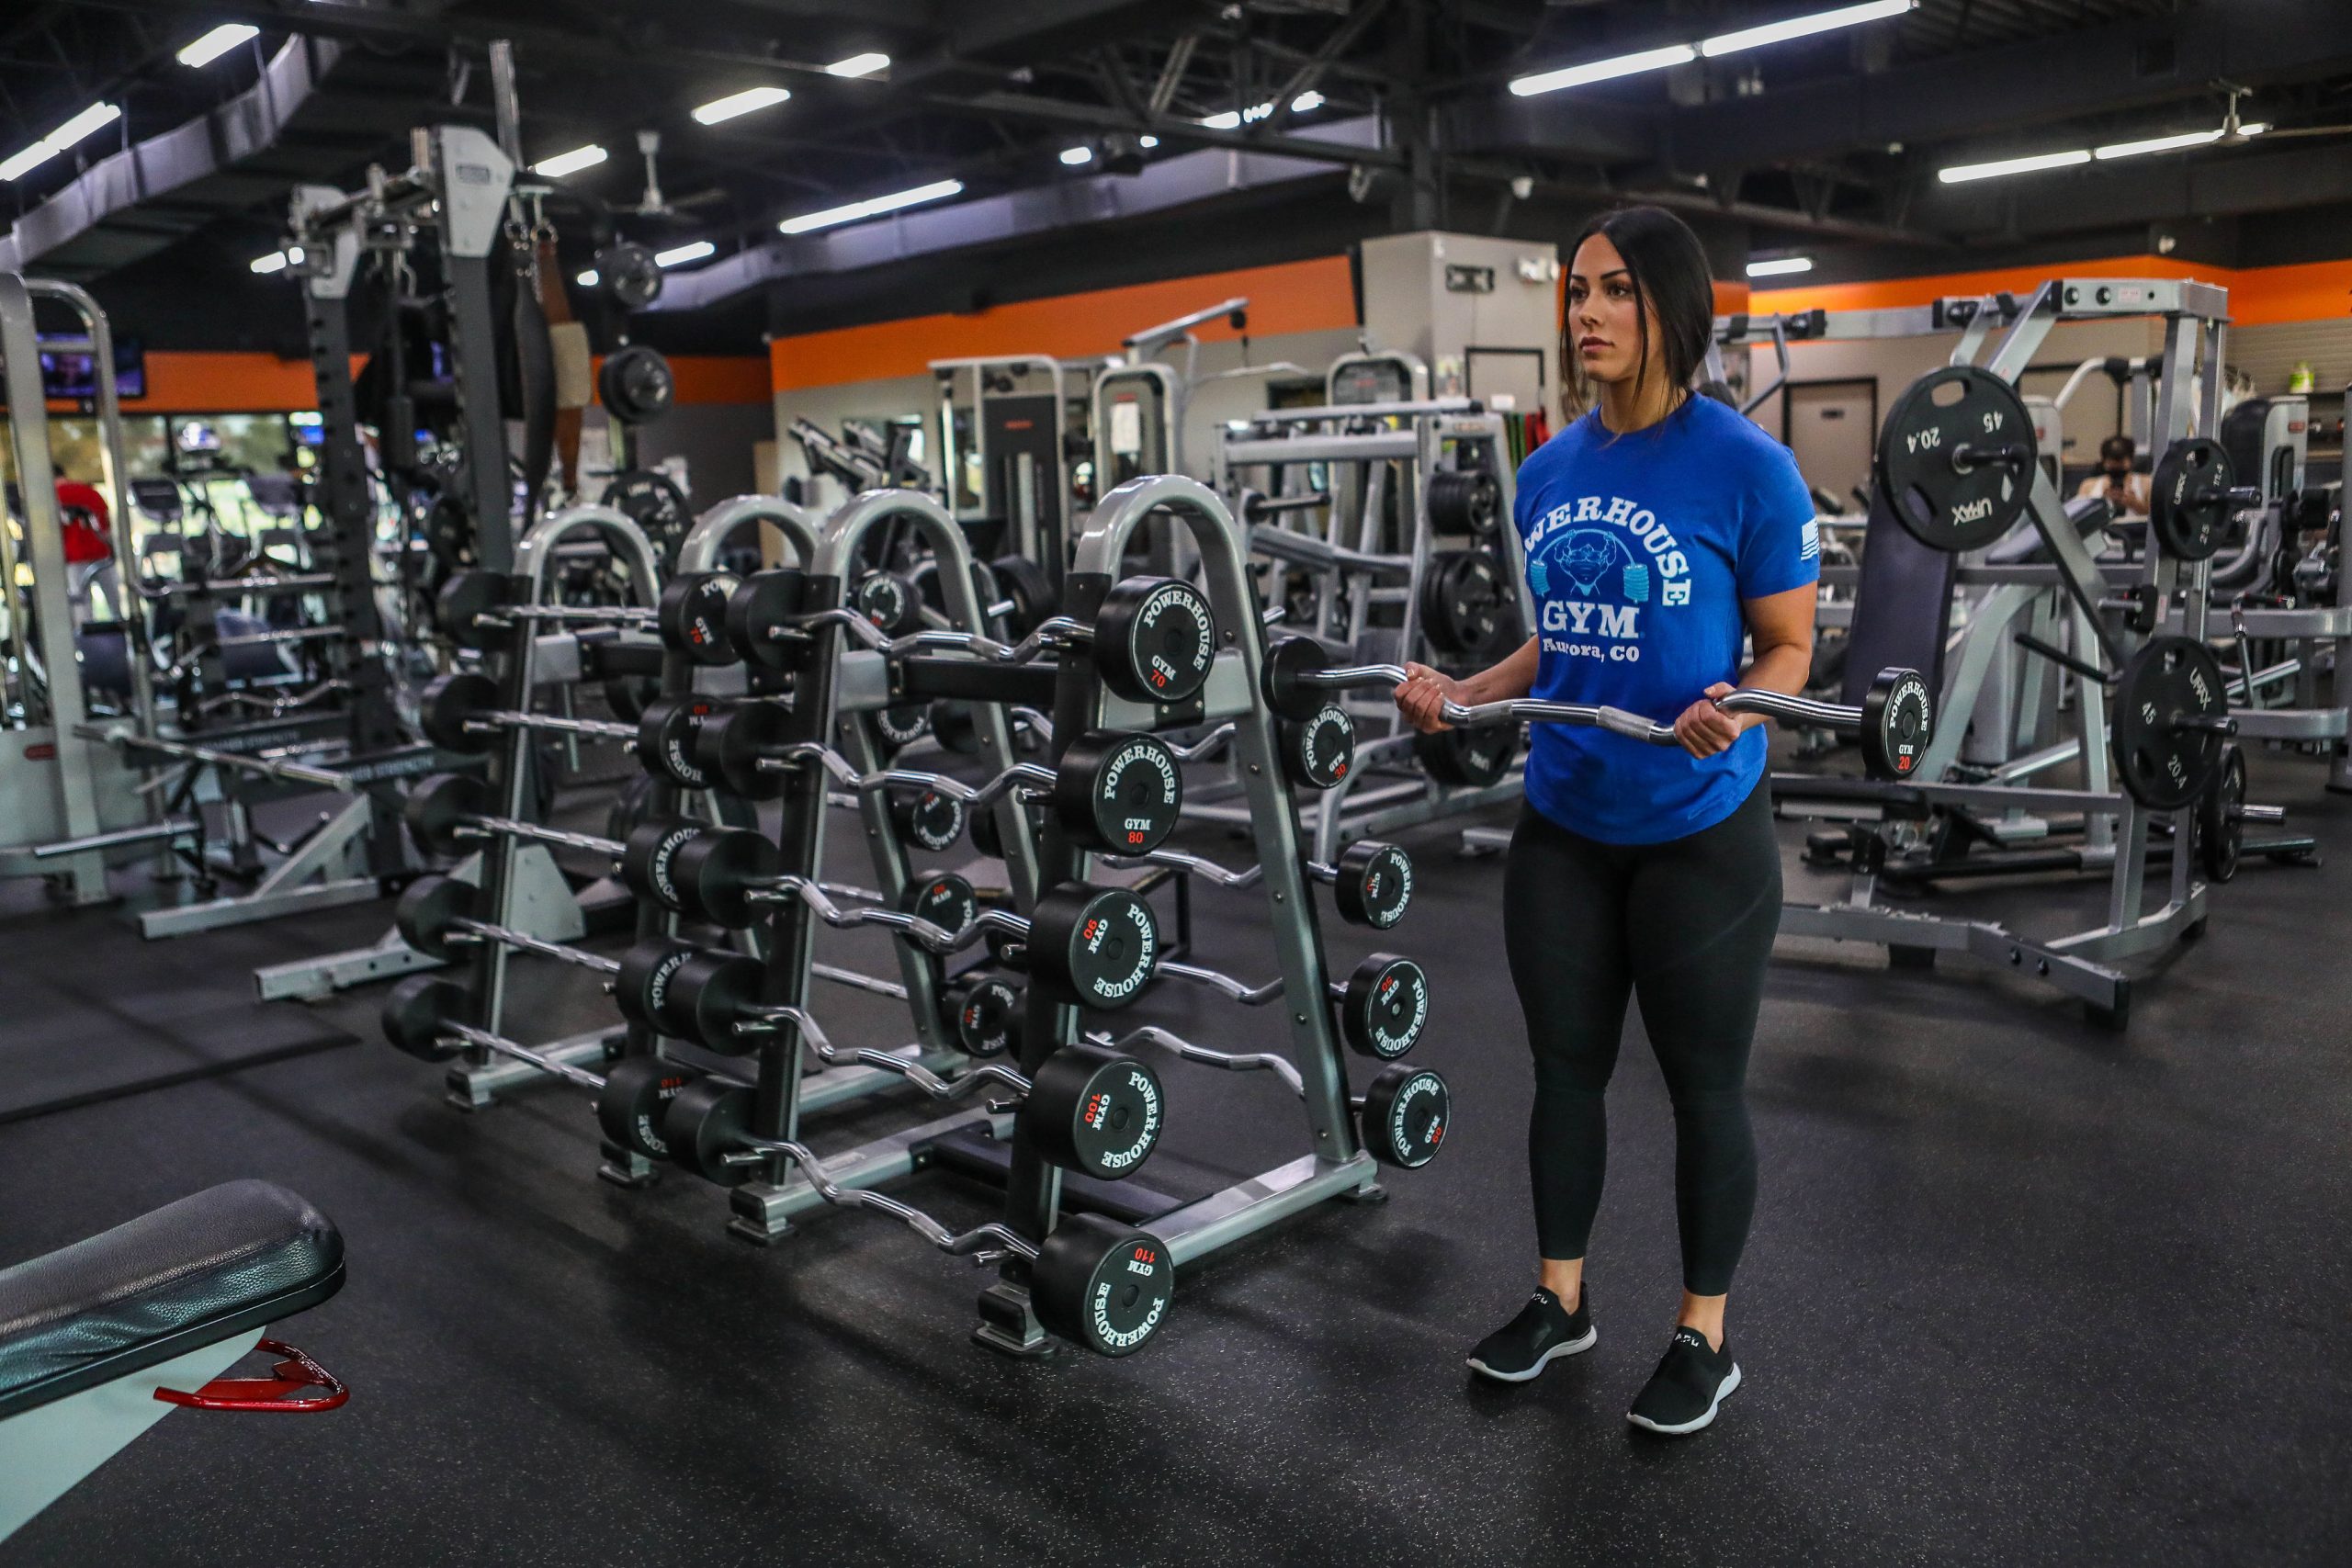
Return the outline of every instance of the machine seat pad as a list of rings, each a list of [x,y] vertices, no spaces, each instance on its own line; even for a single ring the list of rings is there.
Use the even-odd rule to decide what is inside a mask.
[[[266,1181],[245,1179],[215,1186],[80,1242],[0,1270],[0,1420],[306,1310],[332,1296],[344,1283],[344,1244],[336,1226],[303,1198]]]

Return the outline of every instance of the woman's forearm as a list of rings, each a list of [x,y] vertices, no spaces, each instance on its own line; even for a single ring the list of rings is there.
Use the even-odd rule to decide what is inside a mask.
[[[1532,637],[1499,662],[1460,682],[1461,700],[1465,705],[1523,698],[1531,693],[1536,678],[1540,652],[1537,639]]]
[[[1741,688],[1770,691],[1793,695],[1803,692],[1810,675],[1812,649],[1810,644],[1779,643],[1763,648],[1736,682]]]

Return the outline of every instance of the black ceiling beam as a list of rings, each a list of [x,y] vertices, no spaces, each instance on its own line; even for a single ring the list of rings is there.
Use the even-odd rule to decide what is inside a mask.
[[[495,39],[509,39],[526,54],[692,73],[729,72],[741,75],[765,73],[800,81],[814,77],[840,83],[819,63],[772,53],[766,40],[744,38],[718,47],[628,37],[622,30],[601,33],[526,21],[337,4],[308,4],[288,0],[79,0],[92,8],[151,15],[169,15],[251,23],[269,30],[361,41],[485,45]],[[899,76],[895,66],[890,77],[863,79],[880,84]]]
[[[938,107],[1056,124],[1095,132],[1156,136],[1165,142],[1270,153],[1346,165],[1401,166],[1401,156],[1391,150],[1358,147],[1296,135],[1257,135],[1253,129],[1216,130],[1184,119],[1156,116],[1140,119],[1110,106],[1080,103],[1014,92],[994,91],[965,96],[939,93],[925,94],[925,101]]]

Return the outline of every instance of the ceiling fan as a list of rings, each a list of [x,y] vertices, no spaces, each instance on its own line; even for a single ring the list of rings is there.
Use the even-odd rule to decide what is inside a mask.
[[[2282,140],[2306,137],[2352,134],[2352,124],[2279,128],[2259,123],[2250,127],[2243,124],[2239,112],[2239,99],[2250,93],[2251,89],[2225,82],[2216,82],[2229,96],[2224,118],[2218,138],[2209,145],[2225,148],[2245,145],[2258,136],[2266,143]]]

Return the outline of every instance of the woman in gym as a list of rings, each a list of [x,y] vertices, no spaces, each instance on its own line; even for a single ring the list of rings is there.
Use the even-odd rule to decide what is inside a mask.
[[[1702,245],[1685,223],[1660,209],[1635,206],[1596,218],[1573,246],[1561,357],[1586,409],[1520,468],[1515,516],[1539,622],[1535,636],[1495,666],[1460,680],[1415,663],[1394,696],[1417,729],[1440,730],[1443,700],[1473,705],[1521,697],[1620,706],[1674,725],[1679,750],[1593,728],[1535,723],[1504,887],[1505,943],[1534,1060],[1529,1147],[1541,1285],[1517,1316],[1476,1345],[1467,1364],[1484,1376],[1519,1382],[1597,1343],[1584,1268],[1606,1163],[1605,1091],[1617,1059],[1629,994],[1634,997],[1673,1100],[1683,1298],[1666,1354],[1627,1414],[1633,1425],[1673,1436],[1704,1428],[1742,1378],[1724,1337],[1724,1303],[1754,1212],[1758,1168],[1743,1085],[1782,886],[1757,716],[1722,714],[1712,702],[1740,686],[1795,694],[1809,671],[1818,565],[1815,509],[1790,453],[1731,407],[1690,390],[1713,332],[1713,286]]]

